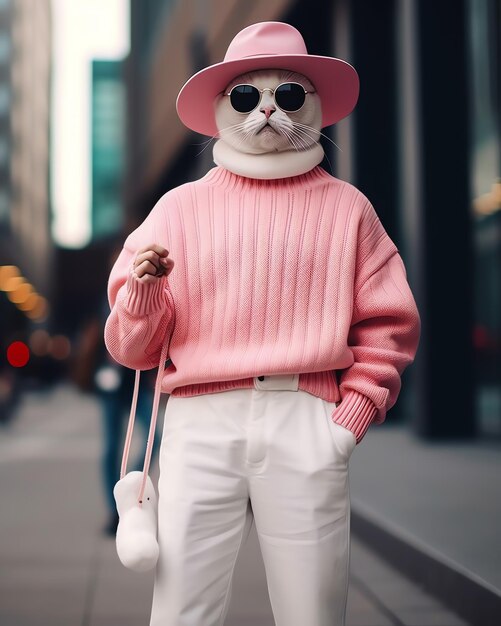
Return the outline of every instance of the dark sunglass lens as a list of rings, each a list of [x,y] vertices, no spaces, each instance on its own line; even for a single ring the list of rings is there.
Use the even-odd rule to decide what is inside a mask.
[[[259,91],[253,85],[238,85],[231,90],[230,101],[233,108],[238,112],[243,113],[247,113],[253,110],[258,105],[260,96]]]
[[[301,85],[293,83],[287,83],[279,86],[275,93],[275,98],[278,105],[283,110],[291,112],[299,110],[303,105],[305,101],[305,93],[303,88]]]

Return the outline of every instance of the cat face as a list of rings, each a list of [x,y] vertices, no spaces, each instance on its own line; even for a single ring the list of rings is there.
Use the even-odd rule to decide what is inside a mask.
[[[295,112],[286,112],[277,107],[272,93],[267,90],[262,93],[259,105],[249,113],[239,113],[233,109],[229,97],[219,93],[214,103],[216,123],[219,131],[218,136],[237,151],[252,154],[288,151],[302,151],[307,150],[317,143],[320,135],[322,116],[320,99],[317,93],[308,93],[301,109]],[[260,89],[274,89],[283,82],[293,81],[301,84],[307,92],[315,90],[312,84],[303,74],[282,70],[256,70],[235,77],[226,87],[223,93],[227,94],[237,84],[251,84]]]

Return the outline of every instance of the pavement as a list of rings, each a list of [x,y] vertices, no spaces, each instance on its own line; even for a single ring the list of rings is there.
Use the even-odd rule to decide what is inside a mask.
[[[403,425],[393,426],[389,415],[387,424],[373,425],[350,458],[350,481],[352,493],[352,508],[378,519],[382,523],[391,525],[394,531],[435,550],[447,559],[470,571],[497,589],[501,591],[501,544],[499,537],[501,514],[501,441],[487,438],[469,441],[425,441],[418,438]]]
[[[0,428],[0,487],[3,498],[0,515],[0,626],[148,626],[154,573],[138,574],[125,569],[116,556],[114,538],[102,534],[106,511],[100,475],[102,445],[99,406],[93,397],[80,394],[68,385],[61,385],[47,392],[30,392],[25,395],[15,419]],[[423,585],[406,577],[375,550],[367,534],[352,533],[351,579],[348,600],[347,626],[460,626],[470,623],[448,608]],[[236,565],[231,604],[225,626],[273,626],[274,622],[267,592],[265,574],[254,527]],[[380,516],[388,515],[389,492],[395,488],[389,476],[409,460],[397,455],[390,464],[392,470],[387,477],[379,464],[374,472],[371,456],[382,454],[383,430],[366,433],[367,440],[352,455],[352,506],[363,501],[372,513],[379,511]],[[402,516],[396,521],[410,532],[415,533],[408,497],[400,500]],[[135,437],[130,455],[142,454],[140,443]],[[158,480],[158,465],[155,461],[150,472],[153,482]],[[394,432],[393,436],[406,438],[405,434]],[[369,486],[363,481],[369,476]]]
[[[492,436],[463,441],[457,440],[427,441],[418,437],[402,423],[393,425],[390,414],[386,423],[372,426],[350,458],[350,477],[352,509],[352,530],[399,570],[431,591],[468,621],[479,626],[497,625],[501,623],[501,545],[499,538],[501,515],[501,440]]]

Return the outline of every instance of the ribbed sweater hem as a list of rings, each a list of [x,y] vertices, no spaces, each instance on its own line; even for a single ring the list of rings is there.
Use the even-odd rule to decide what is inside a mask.
[[[305,373],[299,375],[298,390],[304,391],[321,398],[329,402],[338,402],[340,398],[338,386],[332,372],[326,371],[327,372]],[[247,377],[247,378],[225,381],[218,381],[203,383],[192,384],[175,388],[170,394],[177,397],[188,397],[205,394],[222,392],[234,389],[251,388],[254,386],[254,377]]]

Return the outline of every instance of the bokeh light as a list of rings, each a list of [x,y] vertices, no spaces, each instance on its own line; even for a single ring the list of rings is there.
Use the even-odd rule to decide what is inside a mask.
[[[20,275],[20,271],[16,266],[10,265],[6,265],[4,266],[0,266],[0,290],[5,290],[4,287],[7,282],[10,278],[16,277]]]
[[[53,358],[57,360],[63,360],[67,359],[70,355],[71,351],[71,344],[69,338],[63,335],[54,335],[51,340],[50,345],[50,353]]]
[[[49,353],[50,345],[51,340],[49,334],[46,330],[42,329],[37,329],[30,335],[29,342],[29,346],[34,356],[40,357],[44,357]]]
[[[23,342],[19,341],[15,341],[10,344],[7,349],[7,359],[10,365],[14,367],[24,367],[28,363],[30,355],[29,349],[27,345]]]

